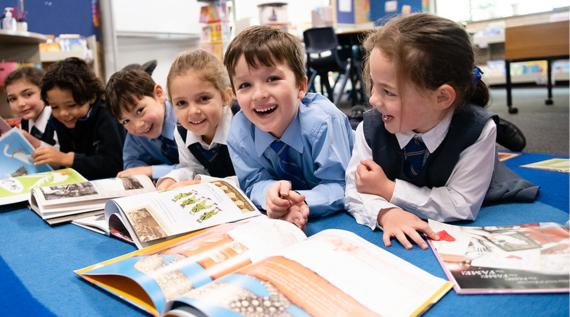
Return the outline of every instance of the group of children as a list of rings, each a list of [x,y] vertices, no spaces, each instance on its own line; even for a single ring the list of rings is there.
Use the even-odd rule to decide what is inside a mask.
[[[373,108],[354,132],[346,115],[321,94],[308,93],[303,48],[295,37],[278,29],[265,26],[252,27],[238,34],[228,46],[223,63],[203,50],[180,53],[171,66],[165,91],[142,67],[127,67],[111,76],[105,89],[83,61],[70,57],[51,66],[43,76],[38,69],[21,68],[6,78],[8,101],[14,114],[21,117],[21,127],[37,148],[33,155],[34,163],[73,168],[89,179],[144,174],[156,179],[159,191],[199,182],[201,175],[220,177],[236,176],[240,186],[257,207],[266,211],[268,216],[289,221],[303,229],[310,217],[321,217],[346,208],[360,224],[383,229],[385,245],[394,237],[408,249],[413,243],[426,248],[422,233],[433,239],[439,239],[423,219],[446,221],[475,218],[490,186],[495,161],[496,117],[481,108],[489,101],[487,88],[474,73],[474,55],[468,35],[462,27],[451,21],[427,14],[417,14],[394,19],[368,37],[364,45],[368,53],[364,75],[370,85],[370,103]],[[234,97],[240,112],[235,112]]]

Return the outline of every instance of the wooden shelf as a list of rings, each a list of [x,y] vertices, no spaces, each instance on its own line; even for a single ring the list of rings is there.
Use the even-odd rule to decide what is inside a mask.
[[[42,43],[47,41],[47,37],[43,35],[38,33],[28,32],[11,32],[4,30],[0,30],[0,44],[37,44]]]

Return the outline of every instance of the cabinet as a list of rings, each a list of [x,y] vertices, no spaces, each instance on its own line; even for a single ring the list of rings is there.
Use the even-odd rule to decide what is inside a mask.
[[[7,61],[14,61],[20,63],[27,63],[38,64],[42,61],[40,59],[39,44],[44,42],[48,39],[44,35],[31,32],[8,32],[0,29],[0,60]],[[0,115],[3,117],[11,117],[12,115],[6,100],[6,92],[4,86],[0,86]]]

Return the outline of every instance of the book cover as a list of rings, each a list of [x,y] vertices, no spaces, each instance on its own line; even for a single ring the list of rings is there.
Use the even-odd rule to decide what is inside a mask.
[[[430,241],[430,245],[450,280],[454,283],[454,289],[460,294],[569,292],[570,286],[570,238],[568,227],[553,223],[542,223],[506,226],[471,227],[450,225],[430,220],[428,225],[441,236],[439,241]]]
[[[250,220],[218,226],[162,243],[75,271],[79,276],[154,315],[170,316],[182,311],[189,311],[199,316],[325,316],[342,315],[365,316],[402,316],[419,315],[440,299],[451,287],[450,283],[420,269],[348,231],[332,229],[326,230],[307,238],[302,231],[290,223],[264,217],[257,217]]]
[[[53,170],[49,165],[45,164],[37,166],[33,164],[32,154],[34,150],[33,146],[28,142],[22,134],[19,129],[12,129],[0,136],[0,163],[0,179],[2,179],[44,172]]]
[[[70,168],[63,169],[14,177],[4,179],[0,179],[0,205],[4,205],[14,203],[26,201],[30,198],[32,189],[36,187],[77,183],[88,181],[76,171]]]
[[[532,168],[546,170],[566,173],[570,173],[570,159],[564,158],[555,158],[542,161],[529,164],[522,165],[522,167]]]

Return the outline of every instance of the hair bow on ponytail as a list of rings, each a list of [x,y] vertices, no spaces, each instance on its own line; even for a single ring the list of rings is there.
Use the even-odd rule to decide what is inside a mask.
[[[481,80],[481,76],[485,73],[477,66],[474,66],[473,70],[472,71],[473,77],[475,82],[477,82]]]

